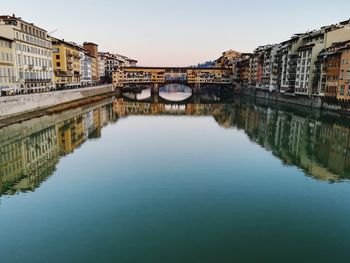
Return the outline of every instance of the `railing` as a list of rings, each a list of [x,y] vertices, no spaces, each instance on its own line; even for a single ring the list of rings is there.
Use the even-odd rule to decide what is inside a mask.
[[[112,85],[112,83],[77,83],[77,85],[80,84],[80,86],[78,87],[61,87],[57,88],[51,87],[37,87],[37,89],[30,89],[32,88],[17,90],[13,89],[13,90],[6,92],[0,90],[0,97],[3,96],[14,96],[27,94],[36,93],[44,93],[56,91],[66,90],[70,90],[79,88],[80,89],[94,87],[107,87]]]
[[[25,79],[25,82],[28,83],[49,83],[53,80],[49,79]]]

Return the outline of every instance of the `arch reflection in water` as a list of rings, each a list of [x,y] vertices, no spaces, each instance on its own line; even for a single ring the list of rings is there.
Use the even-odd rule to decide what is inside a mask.
[[[175,101],[175,102],[179,101],[183,101],[191,97],[192,95],[192,90],[190,87],[180,84],[169,84],[159,89],[159,96],[164,99],[168,101]]]
[[[140,93],[132,92],[124,93],[123,96],[127,98],[139,101],[146,100],[150,98],[151,96],[151,89],[149,88],[145,89],[142,89]]]

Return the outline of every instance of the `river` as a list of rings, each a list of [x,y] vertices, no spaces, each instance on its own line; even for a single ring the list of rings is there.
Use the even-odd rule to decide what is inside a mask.
[[[350,120],[344,116],[285,105],[269,105],[263,101],[253,101],[247,98],[207,94],[196,96],[177,96],[172,103],[170,95],[155,98],[130,96],[115,97],[48,116],[44,116],[5,127],[0,130],[0,262],[260,262],[350,262]]]

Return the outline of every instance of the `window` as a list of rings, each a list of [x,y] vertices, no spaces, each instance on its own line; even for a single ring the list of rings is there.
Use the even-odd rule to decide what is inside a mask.
[[[56,59],[60,59],[60,55],[56,55]]]
[[[340,95],[343,96],[344,94],[345,86],[341,86],[340,89]]]
[[[60,67],[60,62],[58,62],[56,63],[57,67]]]

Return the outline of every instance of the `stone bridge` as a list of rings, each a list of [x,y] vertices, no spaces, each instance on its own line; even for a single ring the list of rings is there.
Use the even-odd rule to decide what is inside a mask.
[[[184,67],[119,67],[114,70],[113,77],[113,83],[116,88],[124,88],[137,87],[135,88],[151,87],[153,92],[158,92],[160,87],[166,86],[168,84],[183,84],[191,88],[194,92],[198,92],[205,86],[211,85],[220,86],[233,86],[232,70],[227,68],[206,68]]]

